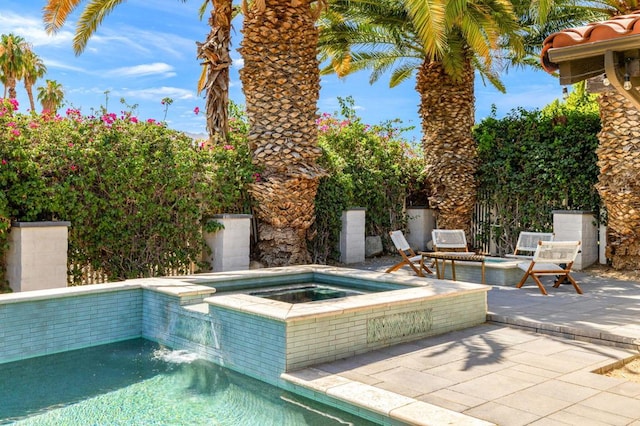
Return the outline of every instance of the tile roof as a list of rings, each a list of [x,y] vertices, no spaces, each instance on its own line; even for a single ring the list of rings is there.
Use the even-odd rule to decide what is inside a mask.
[[[549,49],[567,47],[583,44],[614,39],[631,35],[640,34],[640,10],[630,14],[617,16],[609,20],[600,22],[591,23],[585,26],[567,29],[551,34],[544,40],[541,55],[541,62],[544,69],[551,74],[559,69],[558,65],[550,61],[548,55]]]

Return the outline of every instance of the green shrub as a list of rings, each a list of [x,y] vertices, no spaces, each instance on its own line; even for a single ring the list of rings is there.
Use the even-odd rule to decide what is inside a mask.
[[[59,117],[18,114],[12,111],[0,116],[0,125],[4,130],[0,137],[0,189],[0,238],[3,224],[8,220],[29,221],[62,220],[71,221],[69,239],[69,257],[74,283],[81,280],[81,268],[88,265],[106,274],[109,280],[159,275],[186,268],[200,260],[203,248],[202,223],[213,214],[225,212],[246,212],[250,210],[243,187],[256,173],[251,164],[244,129],[241,124],[227,145],[211,147],[197,143],[183,133],[169,129],[162,123],[152,120],[140,122],[128,112],[121,115],[104,113],[96,117],[85,117],[77,110],[69,109],[65,118]]]
[[[520,231],[553,231],[552,210],[583,210],[594,211],[597,216],[600,208],[600,199],[594,186],[597,181],[598,172],[596,150],[598,143],[597,134],[600,129],[600,121],[596,105],[579,87],[566,103],[555,102],[541,111],[514,110],[506,118],[498,119],[493,116],[482,121],[473,132],[478,142],[479,167],[478,174],[479,190],[493,209],[493,219],[484,223],[482,238],[487,239],[492,224],[499,251],[503,253],[512,249]]]
[[[328,176],[321,180],[316,198],[316,222],[314,226],[315,239],[310,247],[315,262],[325,263],[328,259],[336,260],[339,255],[337,251],[341,226],[341,212],[350,207],[364,207],[366,211],[365,231],[367,236],[378,235],[383,237],[383,241],[388,242],[388,231],[401,228],[407,223],[404,210],[409,182],[417,182],[418,178],[410,174],[418,169],[415,165],[421,162],[413,148],[399,137],[403,129],[397,129],[397,122],[390,122],[374,126],[366,125],[355,115],[352,98],[339,99],[342,109],[340,114],[324,114],[318,119],[319,141],[323,154],[319,162],[328,172]]]

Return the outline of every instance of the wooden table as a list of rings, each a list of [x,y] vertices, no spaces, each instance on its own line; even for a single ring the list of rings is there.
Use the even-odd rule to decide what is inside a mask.
[[[452,269],[452,278],[454,282],[456,279],[455,262],[481,262],[481,282],[485,284],[485,256],[476,254],[471,252],[420,252],[421,257],[421,266],[424,264],[425,258],[432,259],[434,260],[436,268],[436,276],[440,279],[444,279],[445,267],[446,261],[450,261]],[[442,260],[442,269],[440,269],[439,260]]]

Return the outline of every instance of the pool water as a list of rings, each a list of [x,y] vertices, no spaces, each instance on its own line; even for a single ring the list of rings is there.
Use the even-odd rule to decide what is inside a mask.
[[[320,425],[371,425],[375,424],[353,415],[299,396],[200,359],[194,355],[183,351],[171,351],[145,339],[136,339],[122,342],[25,360],[0,365],[0,424],[35,425],[128,425]]]
[[[256,291],[248,293],[251,295],[289,303],[302,303],[339,298],[364,294],[362,291],[312,284],[301,284],[287,287]]]

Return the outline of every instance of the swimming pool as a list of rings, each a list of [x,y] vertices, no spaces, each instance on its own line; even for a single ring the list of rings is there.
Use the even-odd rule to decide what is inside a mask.
[[[409,415],[413,424],[424,424],[421,409],[433,413],[434,407],[419,401],[411,401],[411,413],[398,414],[408,402],[391,396],[389,405],[380,406],[363,392],[361,406],[327,391],[323,393],[285,374],[320,363],[347,357],[376,349],[473,326],[486,321],[488,287],[461,282],[439,282],[418,277],[394,275],[316,265],[174,277],[140,279],[114,283],[0,295],[0,364],[3,368],[10,362],[132,339],[143,338],[176,350],[185,350],[226,369],[293,393],[340,408],[345,411],[382,424],[402,423],[397,420]],[[363,294],[295,304],[253,296],[243,292],[313,281],[328,286],[345,286]],[[20,398],[29,398],[28,388],[15,393]],[[66,387],[63,378],[58,386]]]
[[[258,381],[198,358],[194,354],[184,351],[172,351],[145,339],[134,339],[122,342],[5,364],[0,369],[0,424],[74,426],[98,424],[137,426],[158,425],[342,425],[374,425],[369,421]]]

